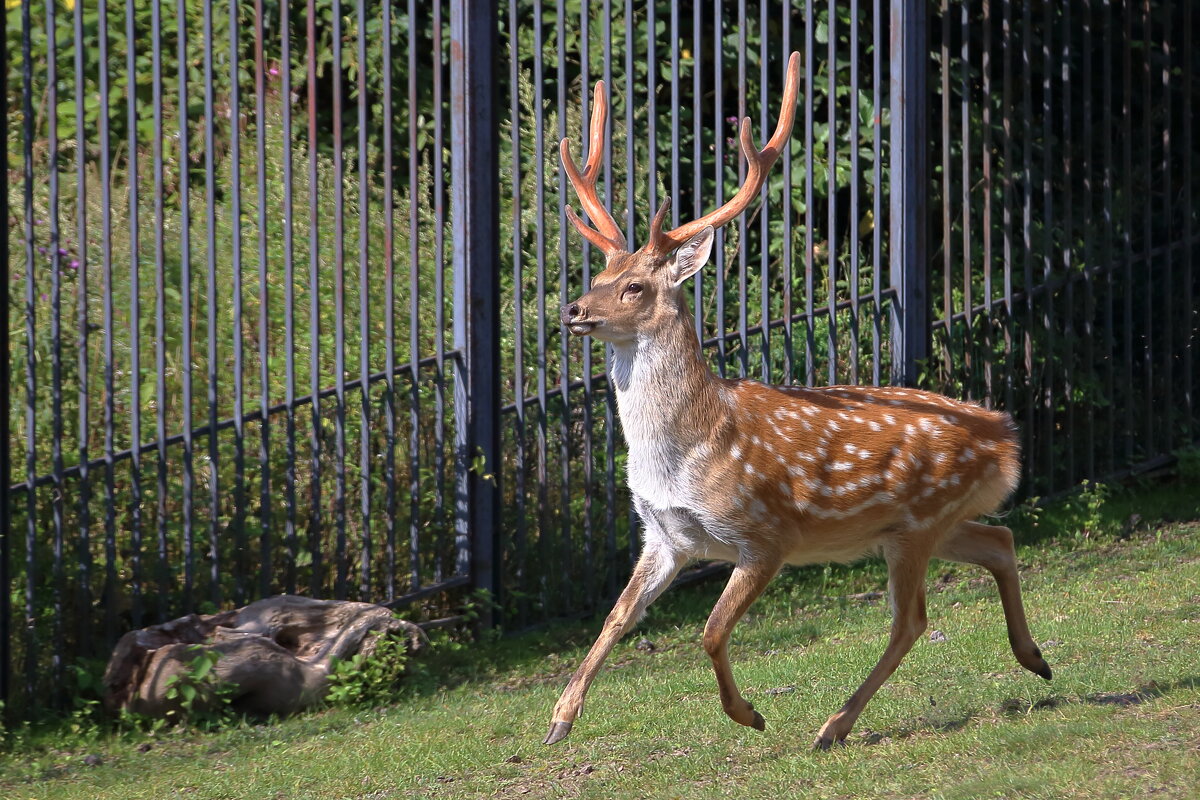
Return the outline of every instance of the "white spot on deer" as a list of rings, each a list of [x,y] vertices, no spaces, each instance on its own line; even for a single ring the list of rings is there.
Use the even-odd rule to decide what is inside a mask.
[[[825,427],[829,430],[836,432],[840,431],[841,429],[840,425],[836,422],[832,420],[828,420]]]
[[[874,432],[878,432],[882,429],[879,423],[873,420],[868,423],[869,428]]]
[[[756,498],[751,501],[749,508],[751,516],[755,519],[762,519],[766,512],[766,506],[760,499]]]
[[[820,493],[824,496],[832,496],[833,490],[830,486],[826,485],[820,486]]]
[[[756,435],[751,436],[751,443],[756,446],[760,445],[761,442],[759,437]]]
[[[805,469],[799,465],[793,464],[787,468],[788,474],[794,477],[801,477],[806,475]]]
[[[800,423],[805,431],[812,432],[813,428],[811,424],[805,420],[801,420]]]
[[[785,457],[781,454],[776,454],[776,459],[778,463],[782,465],[787,463]]]
[[[918,425],[924,432],[933,432],[936,430],[936,426],[931,418],[923,417],[918,420]]]
[[[790,484],[784,481],[780,481],[777,485],[781,493],[788,497],[792,496],[792,490]]]
[[[904,401],[896,399],[891,399],[886,401],[889,405],[896,406],[903,406],[907,404]]]
[[[852,454],[856,452],[858,448],[853,443],[847,443],[844,447],[845,451]]]
[[[859,458],[864,460],[870,458],[872,454],[868,451],[864,449],[859,451]]]
[[[895,416],[889,413],[886,413],[881,416],[888,425],[895,425],[897,422]]]
[[[863,424],[867,421],[864,418],[858,415],[854,415],[851,420],[859,424]]]
[[[967,447],[959,456],[957,460],[958,462],[963,463],[970,461],[974,458],[974,451],[971,447]]]
[[[961,481],[961,477],[957,474],[953,474],[949,479],[949,485],[953,486],[957,486]]]
[[[742,452],[740,446],[736,444],[734,444],[730,452],[731,458],[735,460],[740,459]]]
[[[748,475],[754,476],[758,474],[757,471],[751,462],[746,461],[743,466],[744,472]]]
[[[812,406],[805,406],[801,408],[805,414],[809,416],[813,416],[813,415],[817,414],[817,409]]]
[[[800,418],[800,414],[794,410],[788,410],[787,413],[788,417],[794,420]]]
[[[943,417],[948,423],[952,424],[958,424],[959,419],[956,415],[952,414],[947,414]]]
[[[841,420],[845,421],[850,419],[850,415],[843,411],[839,411],[836,416]]]
[[[944,452],[940,451],[935,453],[933,457],[936,464],[940,465],[944,464],[948,457],[948,455]]]
[[[911,424],[906,424],[905,429],[905,436],[909,438],[915,436],[916,432],[916,428]]]
[[[918,456],[914,453],[909,453],[909,461],[914,468],[918,469],[922,466],[922,462]]]
[[[854,463],[843,461],[836,461],[831,466],[832,471],[847,471],[854,468]]]

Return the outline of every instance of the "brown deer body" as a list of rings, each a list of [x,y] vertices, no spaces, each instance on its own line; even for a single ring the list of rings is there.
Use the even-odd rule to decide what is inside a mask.
[[[747,182],[723,208],[671,232],[661,231],[667,203],[655,214],[649,244],[632,254],[595,193],[606,106],[602,83],[597,85],[589,162],[581,175],[562,142],[563,164],[597,230],[569,214],[577,229],[606,253],[606,266],[583,297],[561,310],[562,323],[575,335],[589,334],[613,345],[611,374],[627,446],[629,486],[644,526],[642,555],[602,631],[556,705],[546,744],[564,739],[581,710],[586,693],[607,654],[690,559],[729,560],[735,569],[704,630],[703,646],[713,661],[724,711],[738,723],[763,730],[766,722],[738,692],[726,653],[732,628],[783,565],[854,560],[869,554],[883,555],[889,567],[889,594],[894,616],[889,643],[878,664],[844,706],[825,723],[815,743],[822,748],[845,739],[865,705],[925,629],[925,577],[930,557],[984,565],[997,579],[1013,652],[1023,666],[1049,680],[1051,672],[1030,635],[1022,606],[1011,531],[969,521],[996,509],[1018,484],[1020,467],[1018,445],[1009,416],[927,392],[901,388],[842,386],[819,389],[768,386],[753,380],[724,380],[714,375],[704,360],[681,286],[708,261],[716,227],[740,213],[756,194],[790,133],[795,106],[799,59],[793,54],[788,70],[783,109],[775,134],[761,152],[751,145],[747,119],[740,137],[749,165]]]

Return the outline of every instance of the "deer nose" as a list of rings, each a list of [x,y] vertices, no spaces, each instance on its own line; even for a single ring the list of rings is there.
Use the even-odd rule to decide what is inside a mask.
[[[582,306],[577,302],[560,307],[560,319],[563,325],[568,325],[584,317],[586,313]]]

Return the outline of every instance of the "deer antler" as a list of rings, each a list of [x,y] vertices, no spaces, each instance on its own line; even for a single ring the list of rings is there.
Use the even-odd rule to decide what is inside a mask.
[[[751,136],[749,117],[743,118],[740,128],[740,145],[748,163],[746,181],[732,198],[721,207],[696,220],[669,231],[662,231],[662,225],[671,199],[666,198],[652,221],[649,241],[645,248],[647,252],[662,256],[668,255],[708,225],[718,229],[743,211],[760,191],[770,171],[790,136],[794,122],[799,83],[800,61],[799,52],[793,52],[789,58],[780,117],[775,131],[762,150],[755,149]]]
[[[582,175],[578,169],[569,152],[569,141],[565,137],[560,143],[560,153],[564,168],[585,212],[597,227],[591,228],[579,218],[571,207],[566,207],[566,214],[581,235],[604,252],[606,256],[627,251],[626,240],[619,227],[597,195],[596,184],[603,158],[605,126],[607,115],[607,100],[604,81],[596,81],[594,92],[594,112],[591,120],[588,157]]]

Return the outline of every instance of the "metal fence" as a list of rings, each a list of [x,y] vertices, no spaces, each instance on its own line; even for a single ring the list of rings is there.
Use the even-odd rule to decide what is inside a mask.
[[[563,334],[554,309],[586,286],[601,261],[567,230],[557,140],[583,148],[591,83],[604,78],[613,98],[603,192],[634,243],[665,192],[674,198],[672,226],[721,203],[745,172],[733,137],[739,117],[773,128],[787,53],[801,51],[804,83],[796,132],[757,208],[727,226],[693,294],[697,331],[721,374],[806,383],[908,381],[1013,410],[1026,436],[1026,493],[1045,494],[1136,468],[1196,439],[1196,218],[1194,13],[1188,4],[1135,1],[812,3],[410,2],[237,0],[99,4],[26,1],[6,13],[4,130],[11,258],[4,258],[6,380],[0,410],[0,473],[11,476],[0,506],[0,670],[11,708],[70,694],[74,665],[91,666],[127,628],[283,591],[394,603],[424,617],[454,612],[474,587],[492,591],[495,622],[509,629],[597,609],[617,590],[639,545],[602,346]]]

